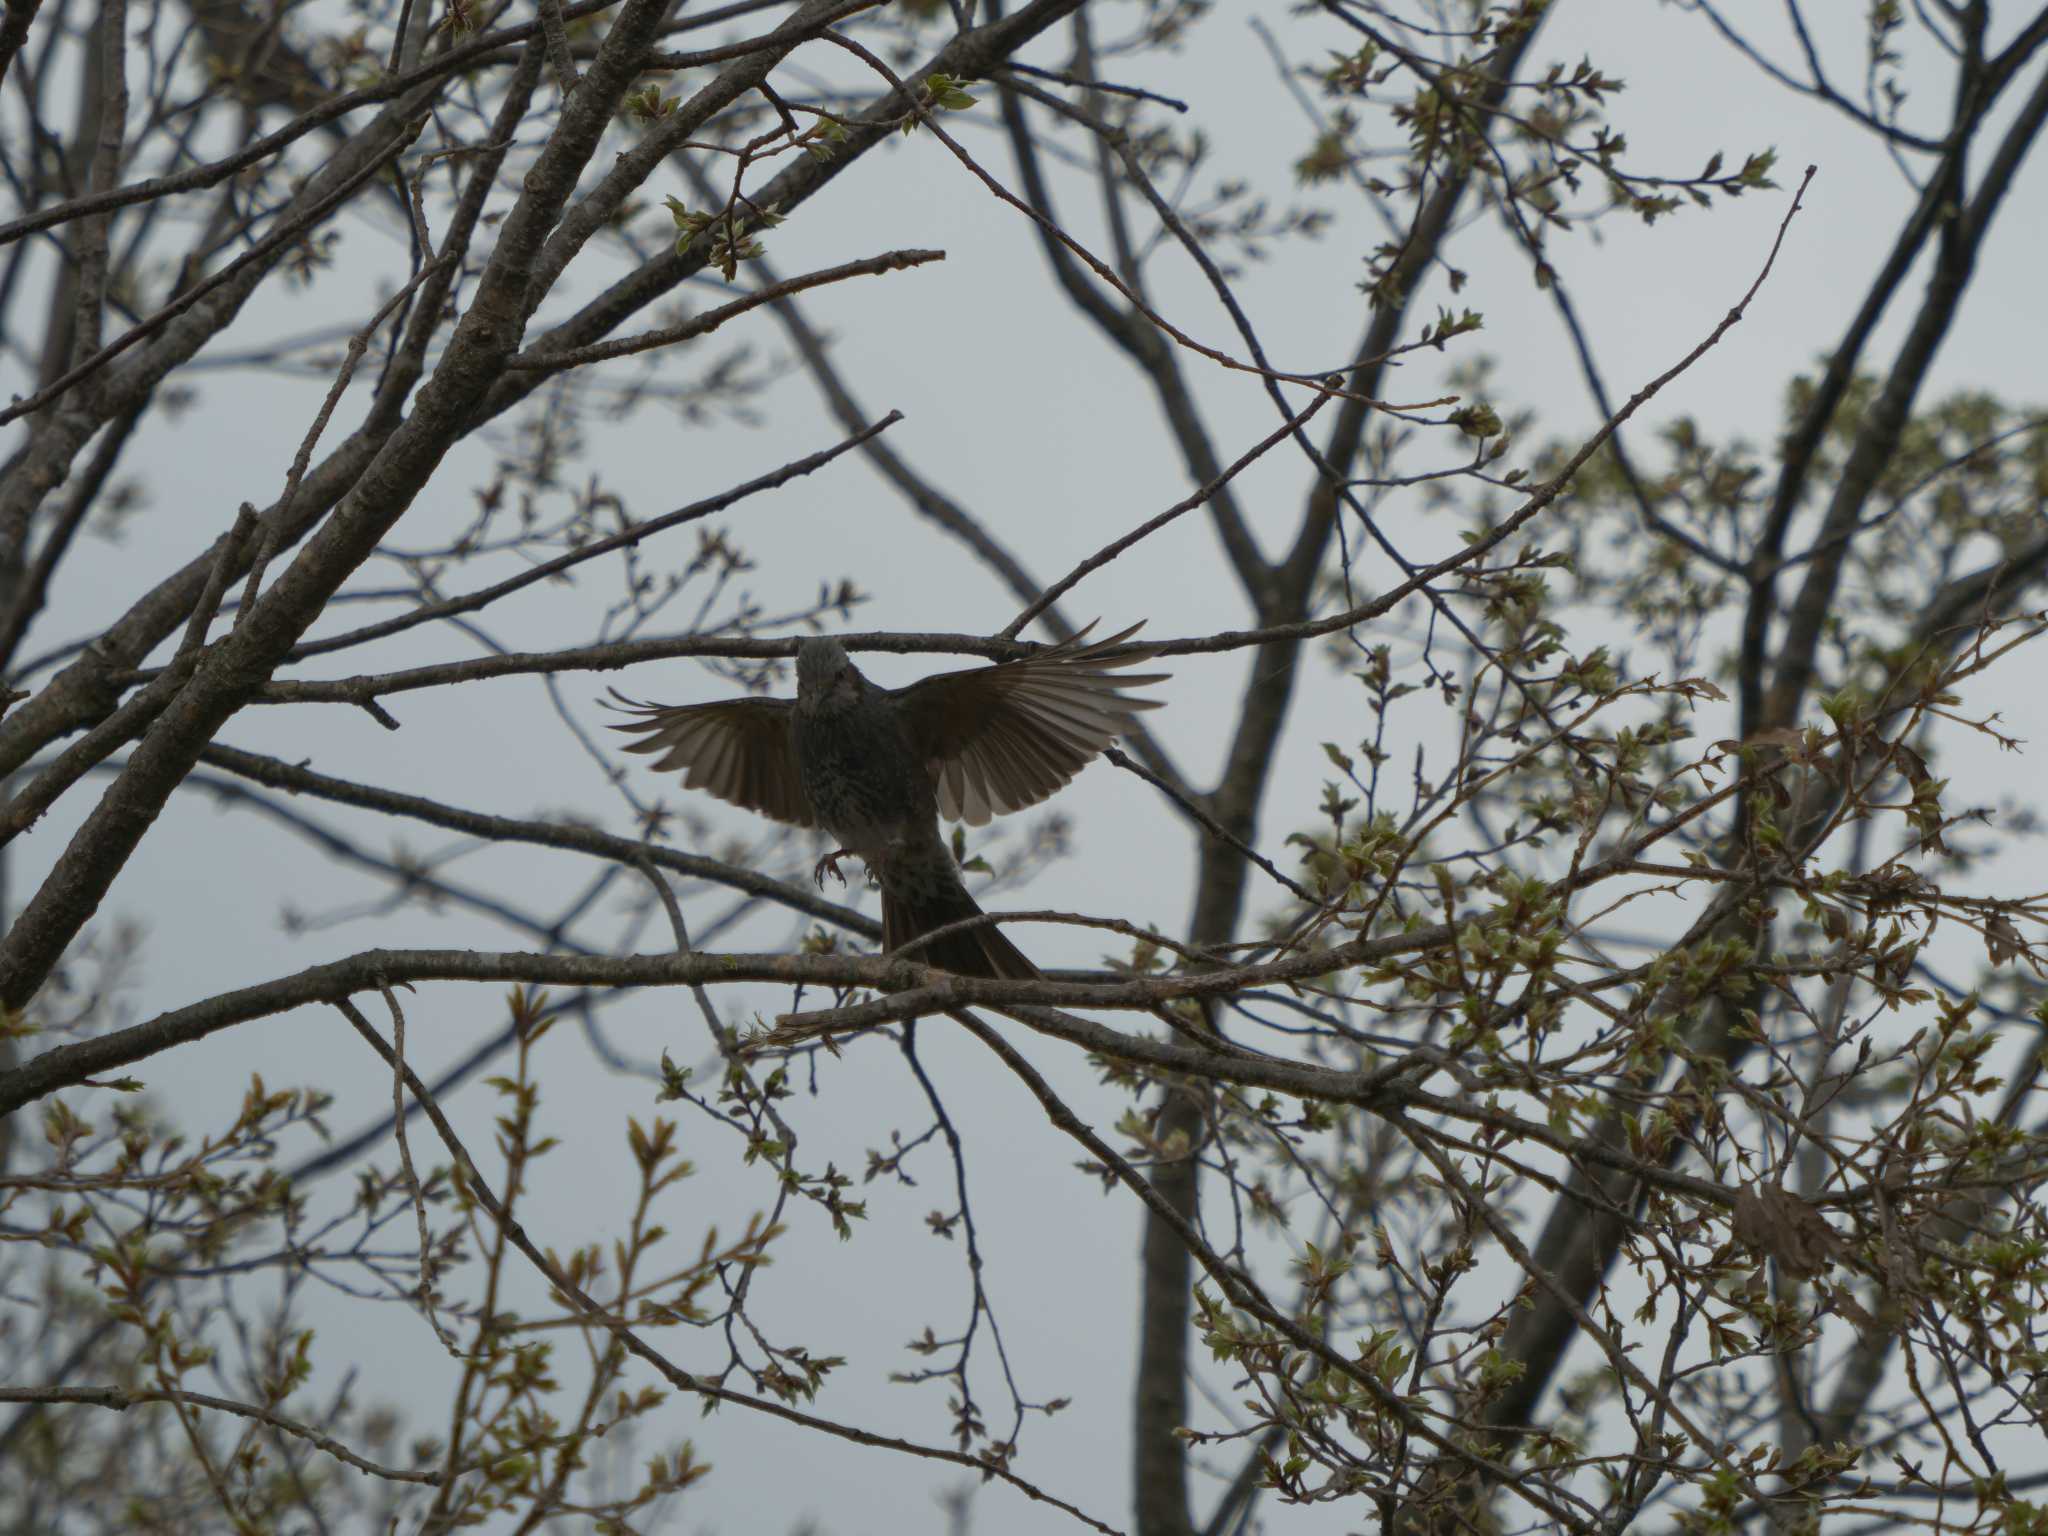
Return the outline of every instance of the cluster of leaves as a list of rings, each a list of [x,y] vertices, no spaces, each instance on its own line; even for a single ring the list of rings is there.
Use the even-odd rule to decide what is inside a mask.
[[[2048,1210],[2031,1194],[2046,1144],[2016,1117],[2042,1065],[2048,904],[1951,890],[1976,857],[1957,830],[1975,819],[1931,766],[1937,722],[2010,747],[1989,721],[1959,715],[1967,685],[2039,628],[1994,620],[1935,646],[1913,632],[1912,577],[1944,579],[2040,515],[2041,418],[1966,396],[1934,404],[1908,425],[1883,492],[1883,526],[1854,554],[1839,643],[1818,683],[1824,725],[1699,745],[1692,718],[1730,700],[1739,658],[1721,656],[1716,676],[1630,684],[1646,651],[1685,666],[1748,593],[1738,555],[1764,518],[1764,469],[1744,447],[1715,448],[1686,420],[1663,431],[1670,468],[1654,478],[1600,457],[1571,488],[1571,556],[1535,550],[1467,569],[1453,603],[1485,640],[1463,654],[1472,674],[1431,687],[1398,680],[1397,641],[1371,647],[1356,675],[1375,734],[1324,748],[1334,769],[1319,826],[1292,835],[1316,899],[1272,916],[1273,940],[1293,947],[1448,927],[1457,941],[1303,986],[1284,1006],[1321,1055],[1375,1081],[1420,1065],[1454,1076],[1459,1100],[1386,1120],[1329,1104],[1315,1117],[1228,1091],[1210,1097],[1203,1160],[1247,1217],[1218,1253],[1249,1271],[1275,1236],[1297,1255],[1288,1314],[1350,1362],[1339,1370],[1247,1307],[1205,1286],[1196,1307],[1205,1343],[1240,1383],[1239,1427],[1217,1443],[1264,1430],[1263,1483],[1288,1502],[1364,1496],[1423,1521],[1472,1519],[1473,1489],[1503,1475],[1531,1498],[1571,1500],[1598,1486],[1664,1501],[1687,1530],[1723,1530],[1767,1492],[1816,1516],[1861,1497],[1854,1410],[1834,1442],[1791,1438],[1723,1456],[1724,1427],[1770,1417],[1783,1370],[1820,1392],[1822,1351],[1855,1374],[1900,1357],[1923,1396],[1883,1443],[1940,1442],[1943,1416],[1990,1393],[2006,1444],[2048,1438],[2048,1403],[2028,1387],[2048,1362]],[[1578,1325],[1605,1363],[1568,1384],[1555,1422],[1488,1433],[1486,1414],[1526,1369],[1503,1345],[1518,1313],[1550,1299],[1512,1229],[1580,1150],[1601,1145],[1619,1157],[1623,1259]],[[1133,1166],[1168,1165],[1190,1152],[1147,1073],[1103,1064],[1134,1101],[1118,1128]],[[1454,761],[1385,782],[1401,714],[1436,697],[1461,721]],[[1568,652],[1565,637],[1586,627],[1539,573],[1569,559],[1573,601],[1615,603],[1641,620],[1626,651]],[[1982,976],[1973,988],[1937,980],[1954,958],[1929,966],[1939,933],[1974,940]],[[2026,1508],[1994,1478],[1977,1490],[1972,1529],[2003,1528]],[[1676,895],[1685,903],[1676,943],[1649,917],[1614,919]],[[1280,998],[1237,998],[1245,1028],[1271,1026]],[[1432,486],[1437,505],[1487,522],[1486,502]],[[1455,852],[1458,822],[1484,829],[1484,857]],[[1633,969],[1594,960],[1621,944],[1651,950]],[[1824,456],[1856,429],[1855,409],[1827,435]],[[1932,1484],[1902,1455],[1906,1483]]]
[[[626,1123],[633,1200],[615,1238],[570,1250],[559,1271],[603,1308],[524,1316],[510,1307],[523,1264],[508,1237],[532,1165],[560,1147],[540,1130],[536,1053],[555,1020],[539,996],[521,995],[522,1027],[511,1072],[489,1080],[504,1107],[498,1121],[498,1215],[487,1208],[466,1158],[420,1171],[359,1169],[351,1207],[325,1212],[298,1191],[279,1160],[293,1143],[324,1136],[325,1094],[251,1086],[231,1124],[193,1146],[128,1106],[102,1131],[53,1099],[43,1114],[49,1159],[33,1178],[0,1178],[0,1204],[17,1244],[44,1254],[5,1262],[6,1294],[87,1340],[109,1383],[82,1395],[27,1396],[1,1431],[29,1478],[11,1480],[0,1522],[41,1529],[45,1513],[102,1511],[133,1529],[179,1529],[229,1516],[241,1530],[283,1529],[304,1518],[454,1526],[501,1516],[576,1516],[620,1532],[708,1472],[686,1441],[651,1457],[636,1475],[625,1467],[642,1422],[670,1411],[671,1392],[629,1379],[630,1356],[603,1318],[622,1319],[643,1335],[715,1325],[731,1316],[734,1280],[766,1261],[782,1227],[757,1218],[729,1241],[706,1229],[690,1256],[662,1261],[674,1238],[656,1216],[691,1176],[673,1120]],[[399,1421],[386,1406],[357,1407],[353,1393],[315,1402],[314,1364],[326,1346],[306,1314],[310,1289],[413,1306],[447,1348],[453,1379],[446,1432],[398,1443]],[[834,1362],[780,1350],[762,1379],[786,1398],[811,1396]],[[14,1317],[0,1331],[13,1352],[10,1377],[34,1377],[31,1361],[57,1334]],[[592,1364],[585,1380],[565,1381],[554,1370],[555,1341],[565,1327],[584,1338]],[[108,1407],[128,1409],[117,1442],[95,1432]],[[417,1221],[427,1249],[408,1243]]]

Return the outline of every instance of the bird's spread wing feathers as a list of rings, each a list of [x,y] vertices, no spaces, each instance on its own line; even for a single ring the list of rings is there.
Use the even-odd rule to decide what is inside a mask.
[[[1118,670],[1147,659],[1149,652],[1107,655],[1143,626],[1135,625],[1092,645],[1085,643],[1092,624],[1067,641],[1020,660],[937,675],[902,689],[895,695],[912,739],[926,755],[943,816],[975,825],[1044,800],[1067,783],[1129,725],[1137,711],[1158,707],[1162,700],[1129,697],[1121,690],[1162,681],[1168,674],[1128,674]]]
[[[610,728],[642,736],[624,747],[629,752],[662,754],[653,765],[657,770],[680,772],[685,785],[783,822],[808,827],[816,824],[816,816],[801,785],[790,722],[792,706],[787,700],[747,698],[684,706],[665,706],[632,700],[613,691],[614,708],[638,717]]]

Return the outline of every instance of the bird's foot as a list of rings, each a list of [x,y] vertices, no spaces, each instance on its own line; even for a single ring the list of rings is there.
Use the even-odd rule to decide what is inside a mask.
[[[826,855],[818,861],[814,868],[814,881],[821,890],[824,879],[828,871],[843,887],[848,883],[839,866],[839,861],[854,854],[854,850],[841,848]]]

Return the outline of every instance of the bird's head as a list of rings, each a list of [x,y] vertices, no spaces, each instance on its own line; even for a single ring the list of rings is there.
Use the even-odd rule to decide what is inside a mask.
[[[797,686],[799,703],[813,705],[834,701],[849,701],[858,697],[863,680],[840,643],[828,637],[811,637],[801,641],[797,656]]]

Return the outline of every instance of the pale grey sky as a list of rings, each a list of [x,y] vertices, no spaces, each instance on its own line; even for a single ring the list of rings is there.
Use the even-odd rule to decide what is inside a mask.
[[[1142,379],[1098,342],[1045,276],[1032,231],[922,134],[826,190],[769,240],[783,274],[907,246],[943,247],[945,263],[822,291],[805,301],[869,412],[904,411],[889,445],[979,517],[1045,580],[1191,488]],[[1623,397],[1696,345],[1754,278],[1806,163],[1820,170],[1751,317],[1648,411],[1768,441],[1788,378],[1829,348],[1889,242],[1909,190],[1853,125],[1766,82],[1680,7],[1629,0],[1565,0],[1536,51],[1541,61],[1590,57],[1630,86],[1612,108],[1639,168],[1690,175],[1714,152],[1777,148],[1780,190],[1646,229],[1617,217],[1550,246],[1593,334],[1611,391]],[[1028,1424],[1020,1471],[1114,1525],[1129,1521],[1128,1417],[1138,1224],[1128,1196],[1102,1194],[1016,1085],[936,1022],[918,1032],[929,1069],[962,1119],[993,1296],[1026,1397],[1072,1396],[1067,1413]],[[320,912],[380,893],[255,817],[184,796],[153,830],[105,912],[146,928],[136,1018],[381,943],[516,948],[523,941],[472,915],[408,913],[287,937],[279,904]],[[1365,320],[1356,283],[1379,226],[1340,186],[1295,194],[1285,174],[1310,134],[1250,29],[1261,14],[1310,61],[1339,37],[1278,7],[1220,3],[1173,53],[1113,74],[1189,100],[1216,146],[1207,181],[1235,174],[1336,215],[1319,241],[1287,241],[1237,279],[1237,292],[1280,367],[1326,367],[1346,356]],[[953,1206],[949,1168],[935,1147],[914,1164],[919,1188],[870,1187],[872,1220],[844,1245],[805,1207],[755,1294],[783,1340],[850,1355],[816,1410],[924,1442],[947,1439],[941,1389],[890,1385],[926,1321],[945,1336],[967,1315],[960,1247],[923,1231],[925,1213]],[[540,683],[521,678],[392,700],[396,735],[351,709],[293,708],[245,713],[226,734],[233,744],[508,815],[577,814],[629,832],[620,799],[551,716]],[[745,585],[772,611],[845,574],[873,595],[855,628],[996,631],[1016,605],[966,552],[937,538],[852,458],[720,519],[761,563]],[[225,527],[239,502],[273,500],[321,387],[232,371],[206,377],[197,407],[137,446],[152,502],[121,539],[72,569],[29,651],[77,633]],[[963,1476],[728,1412],[703,1422],[685,1405],[670,1420],[717,1469],[681,1506],[691,1532],[779,1532],[809,1520],[831,1536],[944,1529],[930,1492]],[[764,423],[685,426],[654,405],[619,423],[588,422],[589,460],[638,515],[655,515],[839,440],[810,383],[793,367],[760,401]],[[1134,779],[1097,765],[1053,805],[1075,823],[1077,855],[1000,904],[1110,911],[1173,931],[1185,924],[1191,853],[1177,818]],[[545,1124],[565,1145],[537,1170],[527,1215],[536,1240],[559,1249],[607,1238],[627,1211],[624,1117],[656,1113],[647,1082],[605,1071],[566,1027],[545,1047]],[[204,1127],[257,1070],[273,1083],[320,1081],[339,1094],[333,1125],[350,1130],[388,1104],[389,1085],[337,1015],[309,1011],[230,1032],[141,1069],[166,1109]],[[2027,165],[1925,399],[1966,384],[2023,403],[2046,395],[2036,352],[2048,325],[2036,263],[2048,225],[2048,167]],[[1447,302],[1482,309],[1487,329],[1453,357],[1493,356],[1499,405],[1540,410],[1542,434],[1582,433],[1594,419],[1552,307],[1495,231],[1480,225],[1456,249],[1472,284]],[[1088,578],[1065,611],[1172,637],[1243,620],[1194,516],[1144,553]],[[889,1129],[924,1124],[893,1048],[859,1043],[793,1106],[805,1165],[858,1170]],[[439,1409],[451,1368],[416,1316],[344,1302],[316,1310],[322,1371],[360,1364],[363,1395]],[[1310,814],[1326,769],[1319,741],[1354,732],[1349,688],[1318,663],[1285,746],[1263,834],[1267,853]],[[1210,780],[1245,657],[1182,658],[1150,723],[1197,784]],[[679,1251],[712,1221],[729,1233],[773,1195],[765,1167],[736,1172],[731,1140],[686,1114],[683,1137],[701,1172],[672,1210]],[[348,220],[338,267],[263,316],[280,334],[362,313],[365,278],[392,270],[391,232]],[[449,1062],[503,1020],[499,990],[442,985],[407,999],[414,1061]],[[681,995],[625,999],[607,1014],[613,1040],[636,1057],[706,1062],[704,1029]],[[491,623],[526,650],[579,640],[610,589],[601,577],[526,593]],[[514,850],[479,853],[447,873],[542,908],[591,873],[580,861]],[[1247,376],[1188,365],[1228,456],[1272,429],[1272,407]],[[680,703],[723,691],[704,669],[678,662],[616,678],[565,676],[561,692],[587,726],[604,685]],[[486,449],[457,454],[399,529],[422,545],[465,519]],[[1252,526],[1288,536],[1310,475],[1281,451],[1238,484]],[[1168,255],[1157,273],[1160,306],[1201,339],[1227,342],[1226,324],[1197,277]],[[1993,803],[2038,781],[2039,759],[1984,756],[1948,764],[1965,802]],[[1994,673],[1968,702],[2034,742],[2048,723],[2041,690]],[[433,629],[305,676],[472,655],[452,633]],[[1027,1053],[1102,1126],[1118,1113],[1081,1061],[1027,1038]],[[76,824],[76,797],[19,844],[12,888],[27,890]],[[999,1485],[974,1505],[983,1536],[1064,1527]],[[1445,548],[1456,529],[1396,497],[1387,523],[1412,555]],[[420,852],[453,841],[308,804],[308,814]],[[1042,961],[1090,964],[1102,946],[1077,930],[1044,929],[1025,944]],[[984,104],[950,125],[999,177],[1013,174]],[[1263,1509],[1271,1529],[1356,1530],[1361,1511]],[[713,338],[786,359],[784,333],[759,314]],[[473,1088],[450,1106],[475,1147],[488,1144],[493,1102]],[[1831,46],[1845,80],[1860,74],[1855,7],[1841,7]],[[1440,393],[1442,361],[1423,353],[1397,377],[1404,399]],[[1097,210],[1069,180],[1062,212],[1078,237],[1096,244]],[[686,1368],[717,1364],[719,1341],[664,1337]],[[875,658],[870,673],[893,684],[935,669],[931,662]],[[773,918],[747,930],[747,944],[787,944],[793,925]],[[2034,856],[1982,879],[2017,892]],[[1005,1398],[986,1368],[980,1386],[992,1417]],[[739,813],[702,805],[726,827],[753,832]],[[637,792],[671,794],[633,761]],[[1897,335],[1890,320],[1871,356],[1887,360]],[[1946,109],[1930,85],[1916,122]]]

